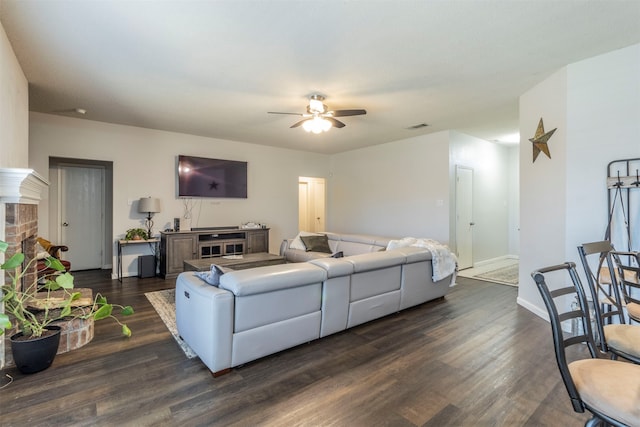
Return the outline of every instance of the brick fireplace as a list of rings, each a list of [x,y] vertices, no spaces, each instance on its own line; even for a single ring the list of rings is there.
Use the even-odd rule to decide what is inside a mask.
[[[24,252],[26,261],[35,257],[36,239],[38,235],[38,205],[43,196],[48,190],[49,183],[32,169],[12,169],[0,168],[0,225],[0,239],[8,243],[7,258],[18,252]],[[86,321],[78,319],[61,324],[62,330],[58,354],[83,346],[93,339],[93,319]],[[13,363],[7,333],[0,341],[0,368]],[[31,284],[36,278],[36,267],[34,262],[23,283]],[[0,285],[9,279],[0,274]],[[5,262],[1,257],[0,262]]]

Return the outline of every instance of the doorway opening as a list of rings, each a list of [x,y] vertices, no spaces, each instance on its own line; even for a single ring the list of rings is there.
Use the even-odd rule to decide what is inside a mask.
[[[326,182],[324,178],[304,177],[299,177],[298,181],[299,197],[299,231],[316,232],[325,231],[325,224],[326,211],[325,207],[326,199]]]
[[[52,240],[69,247],[69,251],[65,253],[65,258],[71,262],[74,270],[108,269],[112,268],[113,246],[112,237],[113,162],[69,158],[49,157],[49,178],[50,182],[49,195],[49,236]]]
[[[460,270],[473,267],[473,228],[474,224],[473,219],[473,169],[457,165],[455,181],[456,187],[455,226],[456,248],[456,255],[458,259],[458,266]]]

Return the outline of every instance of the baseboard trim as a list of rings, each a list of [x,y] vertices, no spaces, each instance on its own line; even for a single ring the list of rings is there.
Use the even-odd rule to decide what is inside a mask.
[[[549,318],[548,313],[545,308],[545,310],[543,310],[539,307],[522,298],[518,297],[517,300],[517,304],[521,306],[531,312],[543,319],[549,322]]]

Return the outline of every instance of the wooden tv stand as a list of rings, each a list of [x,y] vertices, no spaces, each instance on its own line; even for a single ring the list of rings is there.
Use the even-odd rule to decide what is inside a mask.
[[[160,276],[166,279],[175,277],[184,270],[184,261],[188,260],[220,257],[226,255],[236,255],[248,253],[269,252],[269,228],[255,228],[245,229],[237,227],[213,227],[205,229],[199,229],[191,231],[165,232],[160,232]]]

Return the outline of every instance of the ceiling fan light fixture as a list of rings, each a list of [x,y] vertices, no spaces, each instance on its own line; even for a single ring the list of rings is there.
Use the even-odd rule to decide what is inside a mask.
[[[331,122],[325,119],[321,119],[322,123],[322,130],[325,132],[329,131],[332,126]]]
[[[315,117],[311,119],[304,122],[302,126],[305,131],[317,134],[328,131],[332,126],[331,122],[327,120],[320,117]]]
[[[268,112],[268,114],[282,114],[303,116],[303,119],[294,123],[290,128],[296,128],[301,127],[307,132],[318,134],[329,131],[333,126],[339,129],[347,125],[334,117],[340,117],[355,116],[367,114],[366,110],[362,109],[331,110],[323,103],[325,96],[316,94],[309,97],[309,103],[306,108],[306,112],[302,113],[284,112]]]
[[[322,101],[322,100],[311,98],[309,102],[309,111],[312,113],[324,113],[325,109],[325,107]]]

